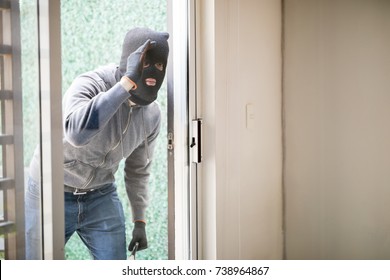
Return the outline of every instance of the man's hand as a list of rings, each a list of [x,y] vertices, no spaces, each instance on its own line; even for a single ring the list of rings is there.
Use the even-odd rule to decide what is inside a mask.
[[[133,237],[128,247],[128,251],[132,251],[134,247],[136,242],[139,242],[138,251],[148,248],[147,241],[147,240],[145,228],[146,224],[144,222],[140,221],[136,221],[134,224],[133,235]]]
[[[127,60],[127,69],[125,75],[126,76],[133,82],[135,86],[133,89],[135,89],[137,84],[139,81],[142,75],[145,57],[148,50],[152,49],[156,44],[157,43],[148,39],[143,45],[138,48],[135,52],[131,53]]]

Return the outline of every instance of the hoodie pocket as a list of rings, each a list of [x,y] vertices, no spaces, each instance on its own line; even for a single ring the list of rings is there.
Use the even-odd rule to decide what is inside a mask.
[[[81,188],[79,189],[87,188],[88,185],[92,180],[94,176],[95,171],[94,167],[91,166],[82,162],[76,160],[72,160],[72,161],[64,163],[64,183],[69,186],[76,188]]]

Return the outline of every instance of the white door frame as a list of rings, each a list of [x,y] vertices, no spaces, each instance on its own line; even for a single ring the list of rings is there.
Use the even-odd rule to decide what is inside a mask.
[[[168,205],[169,225],[168,229],[169,241],[169,259],[198,259],[198,231],[197,198],[197,164],[192,163],[192,156],[190,152],[190,140],[192,136],[191,120],[198,118],[197,106],[196,75],[196,56],[195,52],[196,44],[196,0],[168,0],[168,28],[170,35],[170,52],[168,68],[168,138],[168,143],[173,144],[168,149]]]

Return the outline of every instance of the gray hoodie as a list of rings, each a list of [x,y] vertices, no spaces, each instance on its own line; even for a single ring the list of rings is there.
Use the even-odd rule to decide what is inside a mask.
[[[144,220],[148,199],[148,183],[153,152],[160,129],[161,113],[158,103],[154,102],[146,106],[131,106],[129,100],[129,94],[119,83],[120,75],[116,65],[108,65],[78,76],[64,95],[63,105],[64,123],[64,182],[66,186],[80,190],[91,189],[96,189],[104,185],[115,181],[114,175],[117,170],[121,160],[125,159],[124,177],[127,193],[131,204],[134,220]],[[30,166],[32,178],[38,181],[39,176],[38,167],[39,161],[36,153]]]

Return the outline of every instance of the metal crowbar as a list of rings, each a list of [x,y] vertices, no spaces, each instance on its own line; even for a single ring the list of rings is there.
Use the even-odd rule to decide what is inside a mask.
[[[136,253],[138,249],[139,244],[140,243],[136,242],[134,247],[133,248],[133,249],[128,259],[131,260],[135,260],[136,258]]]

